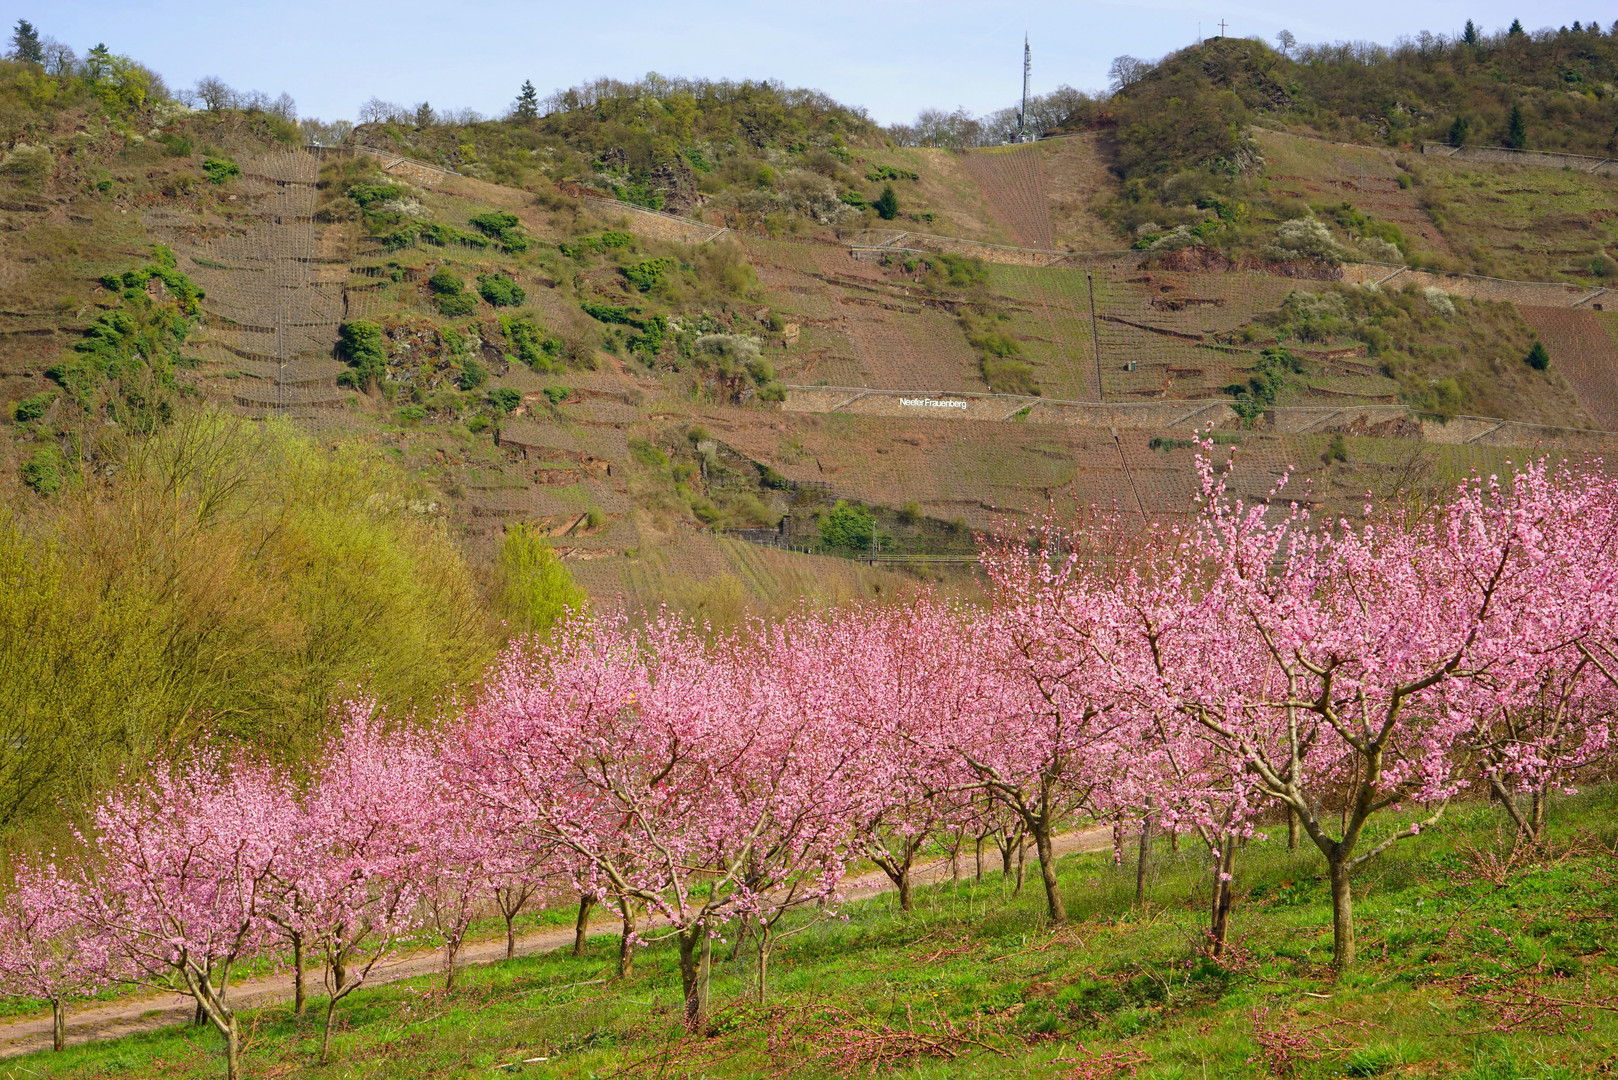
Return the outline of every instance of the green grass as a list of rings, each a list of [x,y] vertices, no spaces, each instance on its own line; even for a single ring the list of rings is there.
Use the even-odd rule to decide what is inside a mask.
[[[579,1078],[637,1074],[665,1076],[864,1075],[880,1051],[877,1073],[923,1077],[1076,1076],[1208,1077],[1455,1076],[1475,1079],[1586,1076],[1613,1060],[1618,1021],[1606,1007],[1617,991],[1613,815],[1618,793],[1602,790],[1556,806],[1548,857],[1499,887],[1480,878],[1474,866],[1498,839],[1499,816],[1485,805],[1461,808],[1448,825],[1374,863],[1357,879],[1357,926],[1363,963],[1341,980],[1332,977],[1330,912],[1318,854],[1286,851],[1283,841],[1256,842],[1238,855],[1231,947],[1220,962],[1200,950],[1208,876],[1194,842],[1183,838],[1177,855],[1159,843],[1145,907],[1133,908],[1134,867],[1102,855],[1068,857],[1061,867],[1072,923],[1052,932],[1033,881],[1018,896],[1001,876],[918,890],[916,911],[900,914],[888,895],[854,905],[787,942],[773,959],[770,1002],[756,1005],[751,950],[716,947],[715,1034],[702,1041],[682,1036],[675,953],[661,944],[643,950],[629,983],[613,981],[616,937],[596,937],[583,959],[560,952],[466,970],[455,993],[445,996],[439,979],[419,979],[357,993],[341,1007],[332,1063],[317,1066],[319,998],[302,1019],[279,1007],[243,1014],[249,1074],[304,1077],[485,1076],[504,1064],[508,1073]],[[216,1036],[192,1029],[169,1030],[12,1061],[15,1074],[55,1077],[188,1077],[220,1074]]]

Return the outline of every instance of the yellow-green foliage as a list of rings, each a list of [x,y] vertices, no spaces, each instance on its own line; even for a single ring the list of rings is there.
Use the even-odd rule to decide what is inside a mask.
[[[496,644],[466,567],[452,542],[391,463],[362,446],[325,447],[294,431],[205,412],[185,414],[155,436],[108,449],[113,479],[68,489],[39,520],[7,516],[0,528],[0,738],[0,826],[27,823],[50,813],[60,798],[76,803],[119,767],[145,760],[156,750],[216,734],[240,738],[276,756],[298,756],[314,746],[334,698],[361,690],[395,706],[428,705],[448,686],[475,677]]]
[[[531,526],[519,523],[506,532],[498,563],[504,605],[511,635],[532,634],[544,635],[570,615],[583,609],[587,598],[557,557],[546,539]]]

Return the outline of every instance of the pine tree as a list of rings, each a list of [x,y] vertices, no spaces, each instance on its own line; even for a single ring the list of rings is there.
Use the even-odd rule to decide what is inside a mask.
[[[899,208],[897,197],[892,185],[888,184],[884,188],[881,194],[873,204],[880,218],[884,220],[893,220],[898,216]]]
[[[1519,19],[1514,19],[1508,30],[1508,35],[1520,37],[1525,35],[1525,31]]]
[[[43,48],[37,31],[33,25],[24,19],[19,19],[13,32],[11,57],[19,61],[39,64],[43,62]]]
[[[1477,46],[1479,39],[1479,34],[1472,20],[1468,19],[1465,25],[1462,36],[1464,43],[1470,46]]]
[[[1526,120],[1520,106],[1515,103],[1509,115],[1505,143],[1508,147],[1520,149],[1526,146],[1527,140],[1527,129]]]
[[[1536,339],[1524,361],[1534,370],[1543,371],[1547,370],[1551,361],[1548,351],[1541,341]]]
[[[538,116],[538,106],[537,93],[531,81],[526,79],[516,100],[514,112],[515,119],[526,122],[535,120]]]
[[[1449,131],[1449,141],[1452,146],[1460,147],[1465,145],[1470,133],[1470,122],[1466,117],[1458,115],[1455,119]]]

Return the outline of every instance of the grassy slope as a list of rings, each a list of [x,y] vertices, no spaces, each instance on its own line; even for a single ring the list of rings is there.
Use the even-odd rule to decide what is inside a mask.
[[[468,970],[451,996],[429,979],[358,993],[345,1005],[333,1063],[317,1068],[318,1024],[273,1007],[246,1017],[251,1070],[281,1076],[472,1076],[511,1062],[510,1073],[581,1078],[639,1072],[662,1076],[853,1075],[904,1069],[920,1076],[1113,1076],[1137,1067],[1142,1077],[1361,1076],[1574,1077],[1611,1067],[1618,1022],[1607,1006],[1618,986],[1613,791],[1599,790],[1556,805],[1548,856],[1492,883],[1503,817],[1484,805],[1458,807],[1447,825],[1369,865],[1356,881],[1360,967],[1333,981],[1329,903],[1318,854],[1286,852],[1283,839],[1254,843],[1238,856],[1231,947],[1221,962],[1201,952],[1208,877],[1190,839],[1174,855],[1160,841],[1149,874],[1149,902],[1133,907],[1134,866],[1102,856],[1073,856],[1061,865],[1073,923],[1052,932],[1034,886],[1017,896],[996,871],[962,883],[921,890],[913,913],[898,913],[887,896],[862,903],[786,942],[773,961],[769,1004],[754,1003],[755,968],[748,952],[718,949],[714,997],[719,1016],[712,1039],[687,1041],[678,1029],[678,981],[674,952],[662,944],[645,949],[630,984],[601,982],[613,969],[616,938],[596,938],[582,960],[559,953]],[[36,1076],[210,1077],[220,1071],[212,1036],[175,1029],[16,1062]]]

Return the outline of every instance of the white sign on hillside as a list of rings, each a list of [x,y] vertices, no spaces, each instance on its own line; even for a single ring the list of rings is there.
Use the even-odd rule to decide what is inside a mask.
[[[899,398],[899,404],[906,407],[922,407],[968,409],[968,402],[956,400],[921,398]]]

